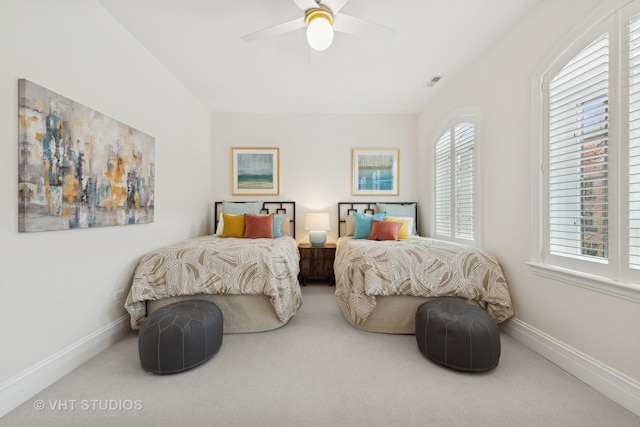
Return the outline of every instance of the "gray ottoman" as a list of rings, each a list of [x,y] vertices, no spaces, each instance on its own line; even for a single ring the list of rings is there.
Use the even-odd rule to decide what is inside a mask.
[[[429,359],[452,369],[469,372],[481,372],[489,370],[498,365],[501,350],[499,330],[496,322],[487,312],[478,307],[470,305],[462,301],[447,299],[435,299],[422,304],[417,310],[415,320],[415,328],[416,338],[419,350]]]
[[[205,362],[215,355],[221,347],[223,332],[223,317],[221,311],[214,303],[200,300],[188,300],[170,304],[159,309],[151,314],[142,324],[139,330],[138,342],[141,365],[146,371],[159,374],[168,374],[180,372],[193,368]]]

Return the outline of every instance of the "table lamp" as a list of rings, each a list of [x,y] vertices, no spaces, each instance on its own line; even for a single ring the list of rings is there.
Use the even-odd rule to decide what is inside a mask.
[[[307,213],[305,220],[305,230],[309,231],[309,240],[312,246],[322,246],[326,243],[327,237],[326,231],[330,229],[330,222],[329,213],[323,212],[319,212],[317,213]]]

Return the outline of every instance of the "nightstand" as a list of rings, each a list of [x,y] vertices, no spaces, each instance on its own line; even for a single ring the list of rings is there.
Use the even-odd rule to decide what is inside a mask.
[[[336,243],[327,243],[322,246],[313,246],[309,243],[299,243],[298,247],[300,255],[300,273],[299,278],[302,284],[306,285],[307,279],[321,279],[325,278],[329,280],[330,285],[335,284],[335,280],[333,267],[336,248]]]

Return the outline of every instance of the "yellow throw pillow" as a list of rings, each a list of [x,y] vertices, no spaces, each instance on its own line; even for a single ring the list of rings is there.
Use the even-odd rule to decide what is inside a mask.
[[[398,233],[398,239],[400,240],[405,239],[409,239],[410,237],[410,222],[409,220],[405,220],[397,219],[393,217],[385,217],[384,220],[387,221],[397,222],[402,223],[402,225],[399,230]]]
[[[245,219],[244,214],[240,215],[234,215],[223,213],[223,226],[222,237],[232,237],[243,238],[245,233]]]

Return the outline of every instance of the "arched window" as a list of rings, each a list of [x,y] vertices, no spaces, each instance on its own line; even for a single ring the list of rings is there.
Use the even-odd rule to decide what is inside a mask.
[[[539,265],[584,278],[575,280],[581,285],[601,277],[608,286],[629,288],[640,279],[640,0],[636,1],[598,16],[599,22],[589,23],[589,29],[561,49],[562,53],[552,60],[541,78],[539,112],[542,126],[538,140],[541,145],[539,200],[540,204],[538,229],[540,238]],[[586,281],[584,273],[594,275]]]
[[[575,56],[556,73],[549,75],[548,89],[544,90],[549,113],[547,119],[547,132],[545,144],[546,181],[548,253],[601,261],[609,258],[609,193],[610,148],[609,134],[610,124],[609,109],[610,103],[609,34],[605,33],[599,36]]]
[[[433,205],[433,237],[441,239],[456,241],[467,244],[477,243],[478,238],[477,227],[478,223],[477,208],[477,191],[476,180],[477,162],[475,153],[477,149],[475,115],[467,111],[456,115],[438,135],[434,148]]]

